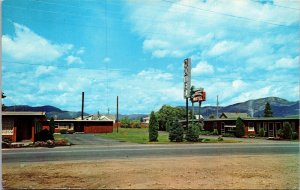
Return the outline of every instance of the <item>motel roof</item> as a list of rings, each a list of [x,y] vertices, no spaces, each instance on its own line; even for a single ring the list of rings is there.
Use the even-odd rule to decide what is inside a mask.
[[[33,112],[19,111],[15,112],[11,111],[2,111],[2,113],[0,114],[7,116],[45,116],[45,112]]]

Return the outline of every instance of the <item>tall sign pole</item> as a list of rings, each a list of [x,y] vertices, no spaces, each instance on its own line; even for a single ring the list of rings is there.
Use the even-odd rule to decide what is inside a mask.
[[[188,100],[190,97],[191,80],[191,58],[187,58],[185,59],[184,60],[184,97],[186,100],[186,124],[188,130],[188,101]]]
[[[117,97],[116,102],[117,106],[116,104],[117,110],[116,120],[117,128],[117,134],[118,132],[119,121],[117,120],[119,120],[118,117],[119,116],[118,109],[118,95]]]

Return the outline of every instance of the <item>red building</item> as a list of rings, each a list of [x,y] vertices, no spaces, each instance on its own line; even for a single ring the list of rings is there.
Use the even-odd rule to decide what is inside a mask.
[[[46,119],[45,112],[15,112],[3,111],[2,114],[2,139],[9,139],[13,142],[18,142],[22,141],[27,140],[34,142],[35,140],[35,135],[42,130],[42,123],[47,120]]]
[[[245,118],[241,118],[244,124],[245,128],[246,135],[251,134],[258,134],[261,127],[262,128],[264,129],[265,135],[267,137],[276,137],[277,134],[276,134],[278,130],[282,128],[284,123],[286,122],[290,123],[292,127],[298,134],[299,136],[299,118],[294,118],[276,117],[272,117],[254,118],[249,117]],[[212,130],[217,129],[220,135],[225,133],[229,133],[234,131],[236,126],[236,119],[232,118],[219,118],[217,119],[205,119],[204,122],[204,129],[210,131],[214,131]]]

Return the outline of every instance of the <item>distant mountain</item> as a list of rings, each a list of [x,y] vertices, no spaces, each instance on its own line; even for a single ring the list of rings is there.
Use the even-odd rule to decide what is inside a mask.
[[[265,105],[268,101],[270,104],[273,112],[273,116],[278,117],[282,117],[299,115],[299,101],[293,102],[280,98],[276,97],[266,97],[268,98],[263,98],[251,100],[227,106],[219,106],[219,115],[223,112],[245,112],[249,114],[251,116],[256,117],[263,116],[264,112]],[[211,115],[216,115],[217,106],[205,106],[200,109],[201,114],[205,117],[209,117]],[[195,113],[198,114],[198,108],[196,105],[195,109]],[[193,109],[190,106],[189,109]]]
[[[8,106],[6,107],[6,111],[33,111],[50,112],[62,112],[62,110],[56,107],[48,105],[44,106],[33,107],[26,105],[17,105],[15,106]]]
[[[273,116],[278,117],[299,116],[299,101],[293,102],[281,98],[275,97],[266,97],[268,98],[263,98],[251,100],[226,106],[219,106],[219,116],[223,112],[245,112],[254,117],[263,116],[265,105],[268,101],[270,104],[273,112]],[[6,111],[41,111],[46,112],[46,116],[49,118],[53,117],[57,119],[70,119],[75,118],[81,116],[81,112],[64,111],[56,107],[47,105],[43,106],[33,107],[25,105],[18,105],[16,106],[7,106]],[[216,106],[205,106],[200,109],[201,114],[206,118],[212,115],[216,115],[216,110],[217,110]],[[119,120],[127,116],[131,119],[137,120],[149,116],[146,114],[135,114],[125,115],[119,114]],[[196,114],[198,114],[198,105],[196,104],[194,109]],[[88,113],[84,113],[84,115],[89,115]],[[192,108],[190,105],[189,109],[192,110]],[[181,106],[179,107],[186,108]]]
[[[81,112],[65,111],[62,110],[56,107],[47,105],[45,106],[41,106],[33,107],[26,105],[18,105],[14,106],[7,106],[5,110],[6,111],[37,111],[46,112],[47,119],[52,117],[56,119],[70,119],[75,118],[81,116]],[[90,114],[84,113],[84,115],[88,115]]]

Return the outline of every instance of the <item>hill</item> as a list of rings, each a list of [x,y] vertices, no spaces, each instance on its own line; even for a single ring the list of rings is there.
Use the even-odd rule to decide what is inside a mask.
[[[295,115],[299,115],[299,101],[293,102],[281,98],[275,97],[266,97],[268,98],[263,98],[251,100],[226,106],[219,106],[219,115],[223,112],[245,112],[249,114],[250,116],[257,117],[263,116],[264,112],[265,105],[268,101],[270,103],[273,113],[274,118],[275,117],[285,117]],[[203,107],[202,107],[200,112],[204,117],[208,117],[211,115],[216,115],[217,106],[205,106]],[[196,108],[194,113],[198,114],[198,109]]]

